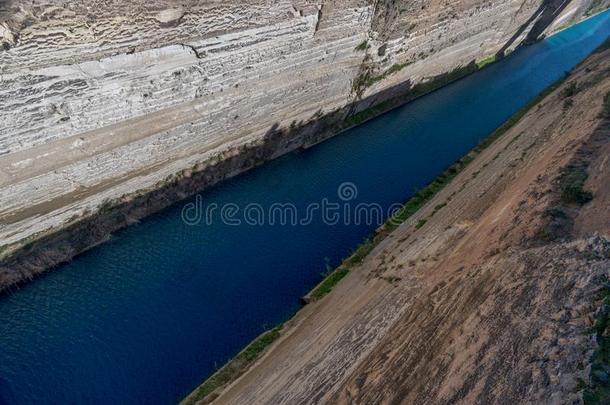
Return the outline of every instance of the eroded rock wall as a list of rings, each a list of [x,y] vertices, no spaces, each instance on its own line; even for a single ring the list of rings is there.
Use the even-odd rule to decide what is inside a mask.
[[[353,110],[345,107],[365,97],[381,102],[388,90],[405,83],[415,84],[524,43],[536,23],[541,33],[552,31],[608,5],[610,0],[574,0],[560,3],[549,0],[463,0],[459,1],[387,0],[244,0],[230,3],[225,1],[89,1],[12,0],[0,2],[0,257],[8,257],[21,246],[96,213],[99,209],[168,184],[178,174],[185,176],[238,151],[242,145],[262,140],[273,129],[299,128],[337,110],[332,120],[345,119]],[[296,148],[304,142],[299,131],[288,131],[275,154]],[[261,162],[247,161],[241,170]],[[363,83],[362,76],[376,78]],[[551,21],[542,17],[551,13]]]

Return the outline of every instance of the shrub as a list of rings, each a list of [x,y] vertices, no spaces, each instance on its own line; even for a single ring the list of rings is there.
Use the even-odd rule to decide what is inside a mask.
[[[361,43],[354,49],[357,51],[363,51],[367,49],[368,47],[368,41],[366,40]]]
[[[577,82],[573,81],[564,89],[563,94],[564,98],[567,98],[572,97],[577,94],[579,90]]]
[[[570,167],[564,171],[560,178],[561,199],[563,203],[570,204],[583,205],[591,201],[593,197],[591,192],[584,190],[584,184],[588,176],[584,168],[578,167]]]

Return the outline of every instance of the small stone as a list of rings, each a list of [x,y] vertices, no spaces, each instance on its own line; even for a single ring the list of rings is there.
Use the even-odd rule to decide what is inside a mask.
[[[181,20],[185,14],[184,10],[181,8],[173,8],[171,9],[166,9],[161,11],[156,15],[155,19],[159,22],[162,27],[174,27],[180,24]]]
[[[16,35],[12,32],[6,24],[0,24],[0,43],[5,50],[7,50],[14,46],[15,46],[17,39]]]

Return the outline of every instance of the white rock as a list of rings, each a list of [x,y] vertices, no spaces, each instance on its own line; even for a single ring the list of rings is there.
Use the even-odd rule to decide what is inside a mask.
[[[166,9],[159,12],[155,18],[158,21],[163,25],[177,25],[185,14],[184,10],[181,8],[174,8],[170,9]]]

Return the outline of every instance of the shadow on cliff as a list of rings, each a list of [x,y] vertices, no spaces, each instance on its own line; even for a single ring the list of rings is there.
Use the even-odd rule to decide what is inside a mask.
[[[526,37],[518,46],[527,45],[531,44],[537,41],[546,29],[550,26],[566,7],[570,4],[570,0],[544,0],[540,6],[532,15],[515,33],[503,47],[498,51],[497,56],[502,58],[506,52],[534,21],[536,21]]]

